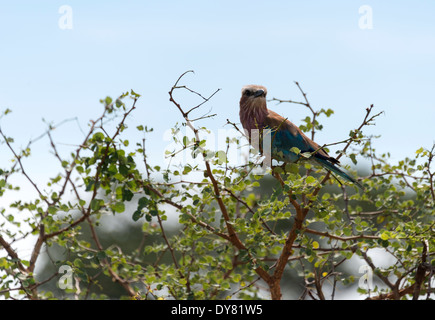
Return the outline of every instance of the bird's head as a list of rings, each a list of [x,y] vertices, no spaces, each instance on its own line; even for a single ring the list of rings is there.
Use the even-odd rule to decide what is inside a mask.
[[[242,88],[242,95],[240,101],[240,108],[259,109],[266,109],[266,100],[267,90],[264,86],[258,85],[247,85]]]

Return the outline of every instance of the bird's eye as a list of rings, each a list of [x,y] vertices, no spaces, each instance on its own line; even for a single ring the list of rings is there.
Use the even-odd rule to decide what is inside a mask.
[[[250,96],[252,93],[250,90],[245,90],[245,95]]]

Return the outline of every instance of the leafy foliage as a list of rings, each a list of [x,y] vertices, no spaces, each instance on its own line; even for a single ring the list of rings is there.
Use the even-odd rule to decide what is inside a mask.
[[[0,169],[0,197],[21,190],[11,182],[13,176],[23,175],[38,195],[35,199],[15,201],[1,208],[0,243],[0,293],[6,298],[49,299],[54,298],[103,299],[124,296],[133,299],[248,299],[267,298],[280,299],[290,286],[300,298],[326,299],[335,297],[336,287],[347,288],[371,299],[430,298],[432,290],[431,282],[435,266],[433,261],[435,200],[433,159],[435,154],[434,149],[419,148],[413,157],[391,165],[388,154],[377,155],[372,142],[373,138],[363,135],[363,128],[373,123],[376,117],[371,115],[373,107],[368,108],[360,128],[350,131],[349,138],[331,145],[344,145],[337,157],[347,156],[356,164],[358,160],[367,159],[371,165],[370,171],[360,180],[366,190],[362,192],[351,186],[345,186],[325,172],[307,162],[277,166],[263,170],[252,157],[246,163],[234,165],[228,156],[233,148],[240,149],[247,142],[243,135],[227,138],[226,150],[207,150],[203,135],[208,129],[195,127],[189,115],[209,100],[217,91],[206,97],[185,86],[178,85],[185,72],[170,90],[170,100],[180,112],[183,119],[182,127],[192,130],[193,138],[187,135],[179,136],[180,126],[173,128],[173,138],[179,149],[167,151],[167,157],[175,159],[178,154],[186,151],[201,162],[173,163],[166,168],[151,163],[146,148],[146,139],[154,131],[143,124],[134,128],[143,139],[133,143],[123,137],[127,118],[135,109],[140,95],[131,90],[114,100],[110,97],[100,100],[104,107],[102,115],[90,124],[86,137],[69,156],[60,155],[52,138],[53,126],[45,133],[62,170],[41,189],[26,170],[23,161],[31,156],[31,143],[18,153],[13,146],[13,140],[1,131],[3,155],[8,148],[14,160],[9,168]],[[121,239],[107,241],[101,224],[105,217],[128,217],[131,236],[137,235],[134,242]],[[313,110],[300,86],[296,83],[306,102],[273,99],[279,102],[299,103],[309,108],[312,114],[303,120],[302,130],[313,135],[322,128],[318,118],[333,115],[332,109]],[[186,112],[174,97],[175,90],[187,90],[203,99],[199,105]],[[355,259],[368,266],[374,277],[373,287],[357,285],[362,276],[352,263]],[[35,241],[30,256],[24,259],[17,248],[21,241],[33,237]],[[378,266],[373,251],[380,251],[392,259],[388,266]],[[59,266],[68,266],[71,271],[73,285],[59,289],[68,277],[60,271]],[[49,265],[41,273],[34,271],[46,249]],[[123,291],[112,293],[112,282]],[[115,126],[108,126],[109,117],[118,121]],[[131,107],[124,101],[132,98]]]

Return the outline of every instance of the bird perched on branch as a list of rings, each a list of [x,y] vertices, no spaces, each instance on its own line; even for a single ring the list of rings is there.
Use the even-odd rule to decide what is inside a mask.
[[[341,177],[347,181],[353,183],[362,189],[364,188],[353,178],[339,168],[339,161],[331,156],[316,143],[309,138],[294,124],[273,111],[268,109],[266,101],[267,90],[265,87],[257,85],[248,85],[242,88],[242,95],[240,101],[240,119],[244,129],[247,131],[248,137],[251,144],[256,131],[261,141],[267,130],[271,137],[270,148],[270,154],[273,159],[287,163],[293,163],[298,161],[304,153],[311,153],[310,158],[326,169]],[[260,147],[260,151],[265,152]]]

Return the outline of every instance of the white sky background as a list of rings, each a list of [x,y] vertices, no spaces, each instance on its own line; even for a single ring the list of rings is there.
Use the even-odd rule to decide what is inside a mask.
[[[319,144],[336,142],[347,138],[350,130],[359,126],[369,105],[375,104],[374,112],[386,111],[366,133],[382,135],[374,144],[379,152],[390,152],[395,160],[410,156],[420,147],[430,148],[434,142],[435,99],[435,1],[411,1],[320,1],[106,1],[0,1],[0,111],[10,108],[13,113],[0,120],[1,129],[15,140],[14,147],[18,150],[47,129],[42,119],[55,123],[75,116],[85,132],[89,121],[96,118],[103,112],[99,99],[108,95],[114,98],[131,88],[142,95],[132,116],[127,122],[132,130],[125,132],[132,145],[143,138],[134,128],[140,124],[156,129],[146,137],[151,164],[161,165],[165,148],[171,142],[163,140],[168,130],[182,120],[180,113],[168,100],[168,91],[180,74],[187,70],[195,70],[181,82],[206,96],[218,89],[223,89],[195,115],[200,116],[210,110],[218,116],[200,123],[216,133],[225,128],[226,119],[238,123],[240,88],[247,84],[260,84],[268,87],[269,97],[302,101],[302,97],[293,82],[298,80],[315,109],[331,108],[336,112],[330,119],[322,118],[324,129],[315,136]],[[33,145],[33,158],[24,162],[35,181],[45,180],[61,171],[50,151],[48,140],[41,140]],[[76,122],[68,122],[52,134],[64,155],[68,155],[84,139]],[[297,124],[310,113],[302,106],[270,103],[269,107]],[[72,10],[72,29],[59,29],[59,7],[69,5]],[[361,29],[359,7],[369,5],[373,13],[373,29]],[[5,145],[0,144],[0,168],[7,168],[12,157]],[[178,94],[179,100],[187,110],[199,101],[193,96]],[[0,208],[12,199],[1,199]],[[340,147],[331,147],[331,155]],[[22,190],[32,191],[29,185]]]

